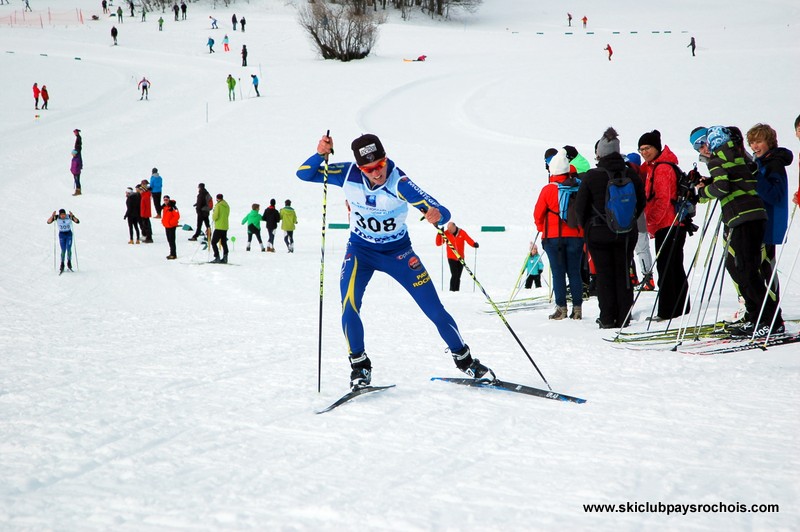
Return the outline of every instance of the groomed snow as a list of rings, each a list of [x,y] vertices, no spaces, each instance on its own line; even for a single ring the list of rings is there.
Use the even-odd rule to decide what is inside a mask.
[[[441,24],[416,11],[409,22],[392,13],[368,59],[347,64],[320,60],[297,25],[294,5],[272,0],[251,0],[213,9],[211,2],[189,3],[188,21],[176,23],[168,11],[163,33],[157,30],[157,12],[118,23],[120,46],[113,46],[99,0],[31,1],[35,14],[81,9],[85,23],[31,28],[0,25],[2,245],[0,260],[0,530],[797,530],[800,526],[800,365],[795,346],[713,357],[614,349],[596,325],[596,301],[584,304],[584,321],[548,322],[549,309],[508,314],[508,320],[554,390],[588,399],[580,405],[430,382],[431,376],[459,376],[436,331],[401,288],[379,273],[366,291],[363,312],[375,383],[398,386],[321,416],[313,414],[346,391],[349,371],[339,320],[338,274],[347,231],[328,229],[325,256],[322,394],[316,393],[322,188],[299,181],[293,173],[330,128],[338,160],[349,160],[349,141],[363,132],[377,133],[398,165],[454,213],[454,220],[482,244],[466,261],[497,303],[509,298],[534,231],[531,212],[546,177],[541,156],[547,147],[573,144],[591,160],[595,142],[609,124],[620,132],[624,152],[635,151],[639,135],[656,127],[687,169],[696,160],[687,136],[696,125],[771,123],[781,144],[798,154],[793,128],[800,80],[796,1],[615,3],[487,1],[475,15],[457,14]],[[197,265],[210,257],[178,231],[178,260],[170,262],[163,230],[155,219],[155,244],[128,245],[123,191],[148,176],[155,165],[187,223],[196,226],[192,205],[198,181],[225,195],[231,207],[232,266]],[[465,272],[461,292],[440,294],[474,352],[506,380],[546,387],[514,339]],[[278,253],[244,252],[246,232],[239,222],[256,201],[264,208],[270,199],[292,199],[299,218],[294,255],[277,238]],[[583,504],[779,504],[779,513],[589,513]],[[44,220],[62,206],[82,219],[75,229],[78,271],[58,276],[54,268],[54,233]],[[445,270],[432,227],[409,215],[411,237],[438,289]],[[784,315],[799,319],[800,273],[787,280],[798,247],[798,221],[792,229],[781,271]],[[83,130],[83,196],[73,197],[69,167],[74,127]],[[348,218],[340,188],[328,189],[328,222],[343,223]],[[50,110],[33,110],[31,84],[48,85]],[[634,328],[643,328],[655,295],[645,293],[634,311]],[[727,283],[719,316],[728,318],[738,306]],[[143,75],[153,82],[149,101],[140,102],[136,85]],[[227,102],[226,75],[241,79],[236,102]],[[247,16],[247,33],[233,32],[228,20],[232,13]],[[261,77],[261,99],[250,92],[250,73]],[[0,5],[0,23],[22,5]],[[788,168],[792,192],[797,189],[797,161]],[[247,44],[250,67],[241,68],[241,44]],[[698,243],[697,234],[687,241],[687,263]],[[506,232],[480,232],[487,225],[504,225]],[[212,56],[205,45],[209,34],[218,42]],[[221,50],[225,32],[231,39],[231,53]],[[615,50],[612,62],[602,50],[609,42]],[[697,58],[685,45],[696,36]],[[427,62],[402,62],[425,53]],[[575,16],[567,35],[566,10]],[[587,14],[590,34],[578,27]],[[221,29],[208,29],[212,13]]]

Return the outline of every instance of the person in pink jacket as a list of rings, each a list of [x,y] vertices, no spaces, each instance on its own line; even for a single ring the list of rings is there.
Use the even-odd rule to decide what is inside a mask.
[[[646,198],[645,215],[649,235],[655,239],[659,294],[658,303],[658,318],[665,319],[677,317],[690,310],[688,298],[688,285],[684,264],[684,246],[689,225],[679,220],[675,213],[678,200],[678,177],[675,169],[671,164],[678,164],[678,159],[668,146],[662,144],[660,131],[654,130],[642,135],[639,140],[639,152],[643,160],[640,170],[640,175],[644,181]]]
[[[34,83],[32,88],[33,94],[35,101],[35,109],[38,110],[39,108],[39,104],[40,90],[38,86],[38,83]]]

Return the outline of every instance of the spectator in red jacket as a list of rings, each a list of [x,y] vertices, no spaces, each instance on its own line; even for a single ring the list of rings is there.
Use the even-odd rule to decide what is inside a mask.
[[[151,207],[152,195],[149,183],[146,179],[141,181],[139,187],[139,193],[141,198],[140,215],[140,225],[144,239],[143,243],[153,243],[152,234],[152,228],[150,220],[152,213]]]
[[[642,135],[639,140],[639,151],[643,160],[639,173],[645,184],[645,195],[646,199],[645,214],[648,232],[655,240],[659,292],[658,307],[658,316],[663,319],[670,319],[681,315],[691,309],[688,300],[688,285],[684,265],[684,247],[688,228],[676,218],[676,207],[678,200],[678,180],[675,169],[668,163],[677,164],[678,159],[668,146],[662,144],[660,131],[654,130]]]
[[[548,257],[553,279],[553,289],[556,301],[556,310],[548,319],[560,320],[567,317],[566,289],[568,279],[573,308],[570,319],[582,319],[582,308],[583,286],[581,274],[581,265],[583,250],[583,229],[579,227],[572,228],[560,217],[558,184],[567,180],[574,169],[569,163],[565,149],[559,148],[548,164],[550,174],[549,181],[542,189],[537,200],[533,215],[537,229],[542,237],[542,245]]]
[[[450,285],[450,291],[457,292],[460,288],[460,280],[463,269],[463,265],[459,257],[463,260],[466,243],[474,248],[478,248],[479,244],[472,239],[465,230],[458,228],[453,222],[449,222],[445,229],[444,233],[451,245],[447,245],[447,252],[448,262],[451,274]],[[440,232],[436,237],[436,245],[441,246],[445,243]],[[456,248],[458,255],[457,257],[451,246]]]
[[[35,101],[35,109],[38,110],[39,108],[39,104],[40,90],[38,86],[38,83],[34,83],[32,88]]]

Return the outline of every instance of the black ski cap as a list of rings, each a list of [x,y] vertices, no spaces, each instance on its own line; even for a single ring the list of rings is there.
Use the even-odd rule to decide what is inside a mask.
[[[366,165],[386,157],[385,151],[379,138],[373,134],[365,134],[353,140],[351,147],[358,165]]]

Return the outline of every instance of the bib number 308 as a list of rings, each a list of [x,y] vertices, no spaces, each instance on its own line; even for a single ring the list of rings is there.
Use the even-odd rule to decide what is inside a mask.
[[[363,229],[368,229],[372,232],[376,233],[383,232],[393,232],[396,228],[396,223],[394,218],[389,218],[382,221],[375,218],[374,217],[364,218],[362,214],[357,212],[353,212],[357,218],[356,224]]]

